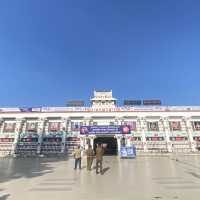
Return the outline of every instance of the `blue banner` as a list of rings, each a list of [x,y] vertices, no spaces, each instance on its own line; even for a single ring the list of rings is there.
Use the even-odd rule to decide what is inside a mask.
[[[98,134],[129,134],[131,133],[131,129],[129,125],[124,125],[120,126],[116,125],[110,126],[105,126],[99,125],[101,126],[81,126],[80,129],[80,134],[84,135],[93,134],[93,135]]]
[[[136,150],[135,146],[131,146],[133,147],[121,147],[120,152],[120,157],[123,158],[135,158],[136,156]]]

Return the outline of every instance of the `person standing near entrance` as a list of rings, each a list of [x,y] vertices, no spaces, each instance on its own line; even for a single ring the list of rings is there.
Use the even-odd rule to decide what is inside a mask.
[[[103,163],[103,158],[104,150],[100,144],[99,143],[96,149],[96,174],[100,173],[98,171],[100,167],[100,172],[102,175],[103,171],[103,165],[102,161]]]
[[[87,170],[90,171],[91,171],[91,169],[93,161],[94,156],[94,152],[91,145],[89,144],[87,151],[86,149],[87,161]]]
[[[177,161],[178,161],[177,155],[177,151],[173,143],[172,146],[172,154],[171,159]]]
[[[81,169],[81,149],[79,144],[78,147],[74,150],[73,154],[75,161],[75,169],[74,167],[75,171],[77,169],[77,165],[79,165],[79,169]]]

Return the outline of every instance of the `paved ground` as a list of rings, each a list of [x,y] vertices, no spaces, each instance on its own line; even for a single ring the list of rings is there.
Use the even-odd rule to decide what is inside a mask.
[[[134,199],[141,200],[162,199],[199,200],[200,192],[200,156],[181,156],[178,161],[172,159],[168,157],[139,157],[133,160],[122,160],[117,157],[104,157],[104,175],[96,175],[94,170],[88,173],[85,168],[85,162],[83,162],[83,170],[73,171],[73,160],[69,160],[60,158],[43,158],[5,159],[0,159],[0,200],[62,200],[66,199],[81,200],[126,200],[124,199],[132,200]]]

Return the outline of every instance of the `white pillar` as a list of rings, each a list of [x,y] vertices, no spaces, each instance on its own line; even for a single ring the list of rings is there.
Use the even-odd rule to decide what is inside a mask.
[[[4,133],[3,132],[4,126],[4,120],[2,119],[0,119],[0,134]]]
[[[71,135],[71,120],[69,118],[67,121],[67,133],[66,131],[67,135],[66,133],[67,137],[70,135]]]
[[[21,131],[22,133],[26,133],[26,125],[27,121],[25,119],[23,125],[22,123]]]
[[[12,147],[11,153],[12,155],[15,154],[16,149],[17,145],[20,135],[20,131],[23,119],[17,119],[16,121],[15,132],[15,136],[14,141]]]
[[[164,131],[165,131],[166,140],[167,144],[167,148],[168,152],[172,152],[172,145],[170,139],[169,132],[170,134],[170,128],[168,118],[163,118],[165,119],[162,119]]]
[[[94,149],[94,143],[95,135],[92,135],[90,138],[90,143],[93,149]]]
[[[127,146],[130,147],[131,146],[131,142],[130,137],[131,136],[126,137],[127,141]]]
[[[61,153],[64,153],[65,151],[66,136],[67,124],[67,119],[63,118],[61,124],[61,130],[63,134],[62,137],[62,144]]]
[[[117,139],[118,153],[118,155],[120,155],[121,143],[121,135],[115,135],[115,136]]]
[[[82,136],[80,136],[80,146],[83,147],[84,147],[85,150],[85,140],[84,142],[85,138]]]
[[[121,125],[121,121],[120,118],[116,117],[115,120],[114,124],[115,122],[115,125]]]
[[[193,139],[192,131],[193,131],[190,120],[190,118],[184,118],[183,120],[185,124],[187,133],[188,134],[191,150],[193,152],[197,151],[195,147],[195,143]]]
[[[40,154],[41,150],[42,141],[43,135],[44,130],[45,120],[44,118],[41,118],[38,123],[38,128],[37,132],[39,137],[38,140],[37,154]]]
[[[146,143],[145,128],[146,124],[146,120],[144,118],[140,118],[139,120],[140,124],[141,136],[142,134],[142,140],[144,152],[147,152],[148,151]]]
[[[84,120],[84,124],[82,125],[87,126],[91,125],[90,124],[90,121],[93,120],[89,117],[85,117]]]

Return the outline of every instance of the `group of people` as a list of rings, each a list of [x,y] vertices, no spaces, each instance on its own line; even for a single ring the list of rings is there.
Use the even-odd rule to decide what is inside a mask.
[[[87,158],[87,170],[90,171],[92,170],[92,167],[93,161],[96,157],[96,174],[99,174],[99,168],[102,175],[103,171],[103,161],[104,149],[102,145],[100,144],[98,144],[96,149],[95,151],[93,150],[91,145],[89,145],[87,150],[85,151]],[[75,171],[79,165],[79,169],[81,169],[82,151],[80,145],[74,150],[73,154],[75,161],[75,169],[74,167]]]

